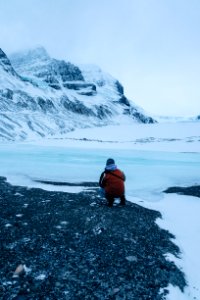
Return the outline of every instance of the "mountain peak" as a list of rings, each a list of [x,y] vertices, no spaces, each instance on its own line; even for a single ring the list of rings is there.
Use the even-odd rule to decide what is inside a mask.
[[[1,120],[0,129],[0,139],[10,140],[25,139],[33,135],[42,137],[64,133],[74,129],[112,124],[130,123],[154,123],[153,119],[145,115],[142,110],[134,105],[125,97],[122,85],[118,81],[110,75],[104,72],[98,67],[88,67],[79,69],[77,66],[63,60],[51,58],[43,47],[36,48],[11,55],[11,62],[2,50],[0,52],[0,113]]]
[[[12,56],[15,55],[27,56],[32,57],[45,57],[49,58],[49,55],[44,47],[40,46],[32,48],[31,48],[19,51],[16,52],[12,54]]]
[[[25,56],[26,58],[26,56],[30,59],[35,59],[39,58],[40,60],[43,59],[49,59],[50,57],[45,48],[41,46],[27,50],[23,52],[23,56]]]
[[[17,52],[10,55],[11,62],[13,63],[15,67],[17,67],[19,63],[21,65],[22,63],[26,65],[30,65],[30,63],[34,63],[38,61],[43,62],[50,60],[50,57],[45,48],[44,48],[40,46],[38,47],[22,51]]]

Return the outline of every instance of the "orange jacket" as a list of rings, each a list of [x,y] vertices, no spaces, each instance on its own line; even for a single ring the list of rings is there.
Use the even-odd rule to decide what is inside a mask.
[[[101,175],[99,182],[100,186],[104,188],[105,189],[105,193],[114,197],[120,197],[125,194],[125,189],[124,185],[125,177],[124,173],[121,170],[117,169],[116,170],[110,171],[104,171]]]

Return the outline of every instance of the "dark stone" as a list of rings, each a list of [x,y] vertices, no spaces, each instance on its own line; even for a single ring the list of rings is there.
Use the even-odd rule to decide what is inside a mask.
[[[93,91],[82,91],[77,93],[80,95],[91,96],[93,96],[97,93]]]
[[[173,235],[161,228],[155,223],[156,219],[161,217],[161,213],[128,202],[124,208],[115,205],[112,209],[106,206],[104,200],[100,198],[94,190],[89,192],[75,193],[52,192],[39,189],[14,186],[8,184],[4,178],[0,178],[0,203],[3,213],[0,218],[0,251],[1,255],[0,266],[0,276],[3,289],[0,289],[0,299],[13,300],[16,295],[22,300],[29,299],[35,300],[40,299],[50,300],[55,299],[63,300],[70,299],[119,299],[164,300],[167,293],[166,289],[170,283],[178,287],[183,291],[186,284],[184,275],[173,262],[166,260],[165,256],[168,252],[176,256],[180,254],[178,246],[172,242]],[[22,263],[32,270],[17,279],[11,277],[16,267]],[[129,255],[137,258],[133,262],[126,260]],[[18,213],[23,215],[19,218],[15,217]],[[45,275],[43,279],[38,279],[41,275]],[[6,224],[12,224],[8,228]]]
[[[74,82],[70,83],[64,83],[63,86],[69,89],[78,90],[79,90],[87,88],[91,88],[91,90],[96,92],[96,88],[95,84],[89,83],[79,83]]]
[[[50,185],[61,186],[76,186],[91,187],[98,187],[99,185],[95,182],[80,182],[76,183],[64,182],[59,182],[44,180],[35,180],[33,181],[37,182]]]
[[[60,90],[62,88],[57,84],[49,84],[49,86],[57,90]]]
[[[11,100],[13,99],[13,91],[9,89],[4,89],[6,90],[0,90],[0,94],[1,96]]]
[[[129,107],[130,107],[130,103],[127,98],[123,95],[119,100],[119,103],[123,104]]]
[[[7,58],[6,57],[6,55],[0,47],[0,60]]]
[[[4,65],[11,66],[11,65],[10,61],[6,55],[2,50],[0,47],[0,62]]]
[[[65,96],[64,95],[61,99],[61,103],[65,109],[66,109],[75,113],[76,113],[89,116],[95,116],[95,115],[92,109],[88,108],[87,107],[83,105],[83,103],[76,99],[73,100],[75,101],[71,101]]]
[[[58,91],[61,87],[60,86],[59,78],[60,78],[62,82],[69,81],[84,81],[84,79],[80,70],[78,67],[70,63],[64,62],[66,61],[60,61],[55,59],[51,59],[53,60],[50,60],[42,71],[39,68],[39,71],[34,74],[36,76],[40,78],[44,81],[50,86]]]
[[[29,96],[29,94],[27,94],[27,93],[20,90],[18,90],[14,92],[14,95],[18,101],[17,100],[17,105],[18,109],[23,108],[21,109],[27,108],[34,111],[37,110],[38,106],[37,108],[37,103],[35,101],[33,97]]]
[[[164,192],[167,193],[177,193],[183,195],[187,195],[191,196],[200,197],[200,185],[194,185],[196,186],[186,187],[171,187],[165,190]]]
[[[157,123],[158,122],[151,117],[149,117],[141,113],[134,108],[132,106],[130,110],[130,115],[131,115],[137,120],[142,123],[153,124],[153,123]]]
[[[53,102],[51,100],[47,99],[47,100],[40,97],[38,97],[37,100],[38,103],[41,108],[44,112],[48,111],[52,111],[53,108],[55,108]]]
[[[17,76],[16,72],[15,71],[12,66],[10,61],[4,52],[3,52],[1,48],[0,49],[0,63],[4,70],[5,71],[10,73],[15,76]]]
[[[48,73],[40,73],[39,72],[38,77],[41,77],[45,79],[43,80],[51,86],[55,86],[59,85],[59,82],[57,78],[56,79],[56,74]]]
[[[96,114],[99,119],[102,119],[110,117],[112,114],[111,110],[107,107],[109,106],[103,105],[99,105],[101,106],[95,106],[96,110]]]
[[[53,60],[57,64],[58,68],[58,73],[59,73],[61,77],[63,82],[68,81],[84,81],[84,79],[80,69],[76,66],[68,62],[63,61]]]
[[[38,97],[37,100],[40,107],[44,110],[45,110],[46,101],[42,98],[40,97]]]
[[[117,90],[119,93],[119,94],[123,95],[124,93],[124,89],[121,83],[117,80],[115,83],[115,85],[117,89]]]

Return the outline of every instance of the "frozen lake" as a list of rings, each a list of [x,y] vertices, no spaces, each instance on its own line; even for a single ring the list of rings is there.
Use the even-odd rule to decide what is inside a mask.
[[[153,201],[159,200],[162,196],[162,191],[172,185],[189,185],[198,183],[199,179],[200,161],[200,153],[190,153],[154,151],[115,149],[96,149],[59,147],[24,144],[2,144],[0,147],[0,176],[6,176],[11,183],[22,185],[34,186],[51,189],[55,188],[34,183],[34,179],[50,180],[68,182],[94,181],[98,181],[100,175],[104,168],[106,159],[110,157],[114,158],[118,167],[125,172],[127,178],[126,185],[126,192],[127,196],[139,197],[146,200]],[[67,191],[67,187],[61,187],[59,190]]]
[[[199,260],[200,244],[199,231],[200,233],[199,217],[200,203],[199,198],[195,197],[172,194],[165,194],[161,192],[171,186],[183,186],[199,184],[200,172],[200,123],[182,123],[178,124],[158,124],[154,125],[116,126],[79,130],[70,133],[65,136],[21,143],[6,143],[0,145],[0,176],[6,176],[11,183],[31,187],[38,187],[49,190],[56,190],[74,192],[82,191],[82,187],[51,186],[37,183],[33,180],[46,180],[64,182],[98,181],[100,175],[104,168],[108,157],[114,158],[118,167],[126,173],[126,191],[127,199],[148,208],[160,211],[163,218],[157,220],[158,225],[172,232],[176,237],[176,243],[181,249],[181,260],[174,257],[169,258],[184,270],[188,283],[188,287],[183,295],[177,288],[169,286],[170,294],[168,300],[181,299],[185,300],[200,299],[199,283],[200,279],[199,271],[200,265]]]

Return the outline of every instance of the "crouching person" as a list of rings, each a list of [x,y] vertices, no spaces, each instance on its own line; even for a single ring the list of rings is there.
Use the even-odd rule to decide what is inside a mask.
[[[99,182],[100,187],[104,189],[105,194],[105,198],[107,199],[109,208],[110,207],[112,207],[114,202],[115,198],[120,198],[120,204],[124,206],[126,201],[125,196],[125,187],[124,185],[125,177],[124,173],[120,170],[119,170],[115,164],[115,161],[111,158],[109,158],[106,163],[106,166],[100,177]]]

